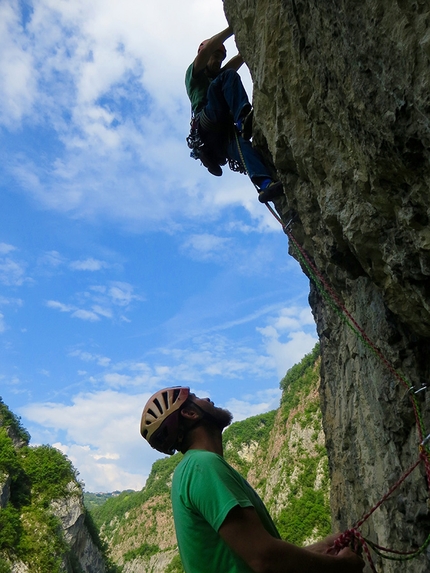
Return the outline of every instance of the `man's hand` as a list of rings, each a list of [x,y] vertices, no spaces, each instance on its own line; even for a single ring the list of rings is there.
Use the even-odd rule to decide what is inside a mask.
[[[328,554],[330,549],[333,547],[335,541],[339,536],[339,534],[333,534],[313,544],[305,547],[308,550],[317,553]]]
[[[331,536],[309,548],[301,548],[271,536],[263,526],[254,508],[248,507],[243,508],[236,506],[230,511],[219,530],[219,534],[232,550],[242,558],[255,573],[296,573],[302,571],[308,573],[361,573],[364,567],[364,561],[349,548],[343,549],[336,555],[327,554],[328,549],[333,543],[337,536]]]
[[[224,30],[210,38],[205,44],[200,51],[196,57],[193,64],[193,74],[196,75],[202,70],[206,67],[211,56],[221,44],[223,44],[225,40],[232,36],[233,32],[230,26]]]

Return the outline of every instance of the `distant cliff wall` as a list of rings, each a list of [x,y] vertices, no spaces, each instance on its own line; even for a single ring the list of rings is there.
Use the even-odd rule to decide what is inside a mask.
[[[83,503],[82,489],[76,478],[76,473],[72,465],[61,452],[48,446],[29,448],[30,435],[0,398],[0,571],[8,573],[86,573],[107,573],[105,557],[95,541],[96,535],[91,529]]]
[[[225,11],[254,82],[255,131],[254,142],[271,159],[285,187],[286,198],[275,205],[286,218],[288,209],[294,209],[298,216],[291,230],[354,317],[390,362],[418,389],[430,380],[430,168],[430,6],[423,0],[324,0],[224,0]],[[341,319],[331,305],[311,286],[310,300],[321,341],[322,359],[321,396],[332,483],[332,512],[336,528],[347,529],[378,500],[419,455],[417,427],[407,390]],[[362,532],[382,545],[408,551],[421,546],[430,529],[427,487],[422,466],[367,522]],[[378,571],[424,573],[430,570],[429,552],[406,564],[376,560]],[[430,434],[430,389],[416,395],[425,427]]]

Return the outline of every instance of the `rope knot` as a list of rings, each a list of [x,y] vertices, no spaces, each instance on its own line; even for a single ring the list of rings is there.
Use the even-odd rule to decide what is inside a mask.
[[[334,542],[333,547],[336,551],[336,553],[347,547],[349,547],[355,550],[357,543],[357,532],[354,528],[350,528],[352,529],[347,530],[341,534],[339,536]]]

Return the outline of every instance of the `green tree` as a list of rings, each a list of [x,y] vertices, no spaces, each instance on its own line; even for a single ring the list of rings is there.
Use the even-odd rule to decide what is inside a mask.
[[[64,497],[68,495],[67,485],[72,481],[77,481],[78,472],[74,468],[71,462],[60,451],[53,447],[48,445],[44,445],[35,448],[29,447],[22,448],[19,452],[22,466],[31,484],[32,493],[39,496],[47,502],[53,499]]]
[[[20,417],[16,416],[13,412],[10,411],[8,407],[3,401],[0,396],[0,426],[11,427],[14,432],[24,443],[28,444],[30,440],[30,435],[26,429],[22,425]]]

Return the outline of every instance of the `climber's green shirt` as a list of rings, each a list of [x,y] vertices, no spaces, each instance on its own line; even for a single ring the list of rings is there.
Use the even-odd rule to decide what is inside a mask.
[[[193,113],[199,113],[207,103],[207,93],[211,80],[206,74],[204,70],[200,71],[194,78],[193,73],[193,64],[191,64],[186,71],[185,82],[187,93],[190,100]]]
[[[241,475],[228,464],[221,455],[202,450],[189,450],[179,464],[174,473],[171,493],[175,526],[181,559],[186,573],[253,573],[243,560],[232,551],[219,535],[218,531],[231,509],[238,505],[242,507],[254,507],[267,531],[276,538],[281,538],[263,503],[257,494]]]

